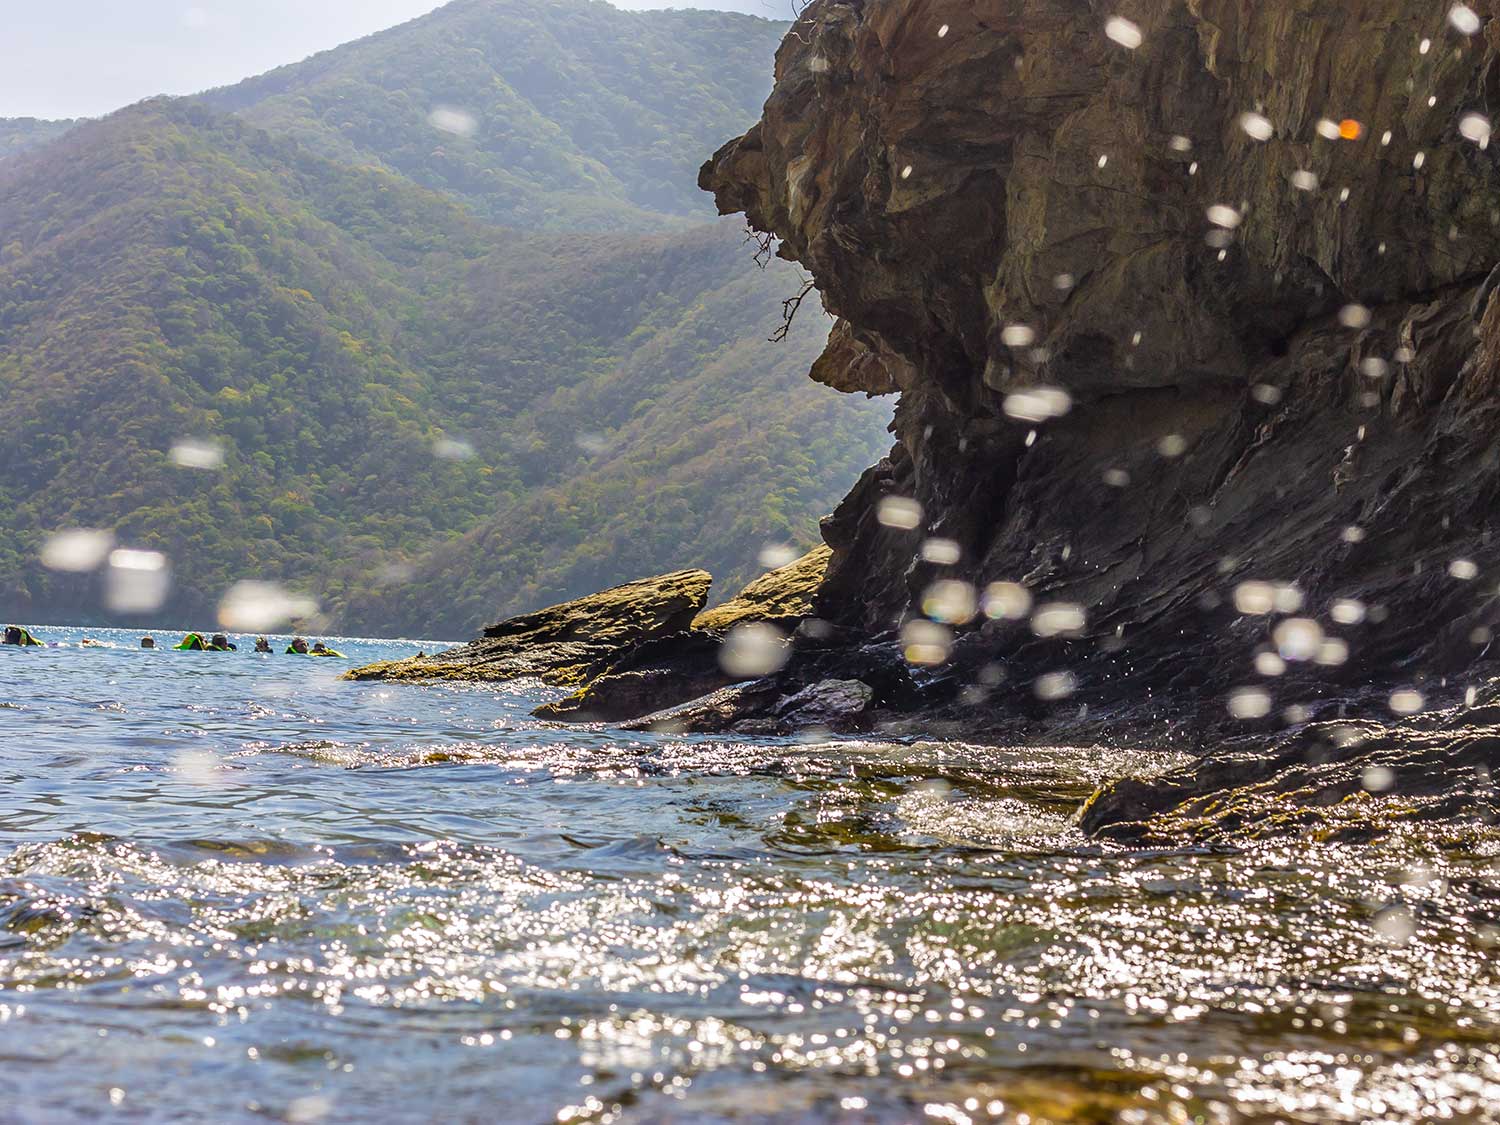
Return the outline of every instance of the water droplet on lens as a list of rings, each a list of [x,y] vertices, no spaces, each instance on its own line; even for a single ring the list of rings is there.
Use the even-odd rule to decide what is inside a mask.
[[[40,559],[43,565],[52,570],[81,573],[97,569],[105,560],[115,541],[113,533],[105,530],[93,529],[73,529],[54,533],[45,543],[40,553]]]
[[[1131,21],[1123,17],[1116,16],[1109,19],[1105,26],[1105,33],[1108,38],[1120,46],[1133,50],[1139,47],[1143,41],[1143,35],[1140,27]]]
[[[906,497],[889,496],[881,499],[877,506],[877,520],[882,526],[900,530],[912,530],[920,526],[923,516],[922,506],[916,501]]]
[[[772,625],[764,623],[749,623],[735,626],[724,639],[719,649],[719,664],[730,676],[757,678],[772,674],[784,666],[790,654],[786,634]]]

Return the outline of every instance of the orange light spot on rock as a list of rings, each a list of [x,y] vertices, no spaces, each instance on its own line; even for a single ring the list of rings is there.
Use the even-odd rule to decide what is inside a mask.
[[[1339,126],[1339,134],[1341,138],[1350,141],[1359,139],[1363,132],[1363,126],[1359,121],[1352,119],[1344,119]]]

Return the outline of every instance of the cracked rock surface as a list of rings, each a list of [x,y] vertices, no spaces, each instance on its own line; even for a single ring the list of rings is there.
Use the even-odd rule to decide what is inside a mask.
[[[837,326],[813,376],[843,390],[900,391],[892,454],[867,472],[823,529],[833,555],[815,607],[831,635],[803,643],[774,686],[716,708],[721,724],[757,723],[797,692],[830,678],[862,678],[840,662],[918,654],[910,691],[875,694],[880,722],[999,739],[1165,740],[1206,752],[1249,735],[1261,760],[1282,753],[1282,730],[1320,719],[1370,719],[1401,738],[1391,709],[1454,707],[1448,727],[1462,728],[1468,690],[1493,676],[1500,486],[1500,315],[1490,271],[1500,262],[1500,175],[1480,124],[1500,109],[1500,4],[1475,2],[1481,29],[1466,35],[1445,20],[1447,7],[1388,0],[1140,0],[1106,8],[1079,0],[814,0],[786,38],[763,119],[704,166],[700,182],[810,273]],[[991,600],[992,618],[932,593],[945,580],[983,594],[994,583],[1020,584],[1032,604],[1022,613],[1013,594]],[[1140,35],[1133,50],[1104,33],[1110,15],[1127,16]],[[893,521],[889,500],[915,501]]]

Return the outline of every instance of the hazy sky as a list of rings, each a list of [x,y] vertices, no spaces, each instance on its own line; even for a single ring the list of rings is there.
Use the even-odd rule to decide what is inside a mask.
[[[0,0],[0,117],[28,116],[54,118],[99,115],[157,93],[183,94],[230,83],[404,21],[441,6],[440,0]],[[733,9],[776,18],[789,18],[788,4],[777,0],[622,0],[619,6],[634,8],[691,7]]]

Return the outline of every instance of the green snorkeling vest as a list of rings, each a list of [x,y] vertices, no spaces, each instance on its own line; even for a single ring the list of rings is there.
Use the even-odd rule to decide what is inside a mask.
[[[292,655],[300,655],[314,657],[320,657],[348,659],[343,653],[330,649],[326,649],[321,652],[315,652],[309,649],[307,652],[299,652],[290,646],[285,649],[285,654]]]
[[[184,640],[173,648],[178,651],[206,651],[209,647],[201,634],[189,633],[182,639]]]
[[[30,631],[24,627],[17,627],[20,637],[19,641],[15,647],[45,647],[42,642],[38,641]]]

